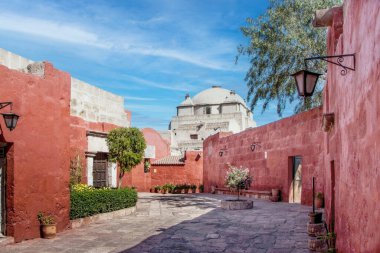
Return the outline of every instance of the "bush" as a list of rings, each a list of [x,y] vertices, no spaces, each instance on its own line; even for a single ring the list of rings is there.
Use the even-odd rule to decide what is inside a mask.
[[[137,201],[137,194],[136,190],[129,188],[112,189],[110,188],[94,188],[90,186],[79,184],[81,185],[74,185],[71,189],[71,202],[70,219],[75,219],[94,215],[96,214],[109,212],[118,210],[130,207],[135,206]]]

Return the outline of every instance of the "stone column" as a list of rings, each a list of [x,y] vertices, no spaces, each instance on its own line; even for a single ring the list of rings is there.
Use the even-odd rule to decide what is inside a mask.
[[[87,171],[87,185],[92,186],[93,184],[93,164],[94,158],[96,155],[96,153],[94,152],[86,152],[85,155],[86,155]]]

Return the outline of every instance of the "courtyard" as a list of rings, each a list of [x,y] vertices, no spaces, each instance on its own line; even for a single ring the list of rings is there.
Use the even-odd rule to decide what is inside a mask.
[[[75,229],[68,230],[58,234],[55,239],[36,239],[9,245],[0,249],[1,253],[9,253],[13,252],[28,253],[37,252],[42,253],[55,252],[95,253],[148,252],[246,252],[264,253],[309,252],[307,243],[308,239],[306,228],[310,207],[282,202],[271,202],[266,200],[254,199],[254,208],[250,210],[229,211],[220,208],[220,200],[233,197],[224,195],[198,194],[178,195],[166,194],[140,193],[135,212],[131,215],[95,223]]]

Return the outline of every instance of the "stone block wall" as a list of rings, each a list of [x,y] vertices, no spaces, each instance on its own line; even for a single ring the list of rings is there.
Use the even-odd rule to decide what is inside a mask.
[[[203,178],[206,192],[210,192],[212,186],[224,187],[225,175],[229,164],[237,166],[244,166],[249,168],[253,179],[252,189],[259,190],[269,190],[272,188],[281,188],[283,200],[288,201],[290,187],[292,179],[292,157],[297,156],[302,156],[302,189],[301,204],[312,204],[312,177],[316,177],[316,191],[324,191],[323,146],[323,133],[321,129],[322,117],[322,108],[317,108],[310,111],[306,112],[266,125],[246,130],[238,134],[224,133],[219,133],[210,137],[205,140],[203,149],[204,155],[204,173]],[[259,145],[252,152],[251,145],[259,141]],[[223,155],[218,154],[223,150]]]

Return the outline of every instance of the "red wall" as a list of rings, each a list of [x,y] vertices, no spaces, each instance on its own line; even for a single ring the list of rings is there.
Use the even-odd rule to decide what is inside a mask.
[[[144,173],[144,166],[143,162],[134,168],[133,168],[131,172],[125,174],[121,184],[124,186],[132,186],[136,187],[138,191],[146,192],[150,190],[151,186],[151,173]],[[149,128],[145,128],[141,130],[143,132],[147,145],[151,145],[155,146],[156,158],[151,160],[152,163],[155,160],[160,159],[169,155],[170,155],[170,144],[165,140],[161,136],[156,130]]]
[[[334,55],[356,53],[356,71],[349,71],[344,77],[340,73],[341,69],[337,66],[329,64],[328,69],[328,83],[325,89],[324,98],[324,112],[335,113],[335,125],[331,132],[325,135],[325,142],[324,146],[325,154],[326,184],[326,201],[328,220],[332,221],[333,205],[335,209],[335,230],[337,234],[337,247],[340,252],[380,252],[380,235],[379,231],[380,213],[380,162],[379,158],[380,150],[380,46],[380,2],[375,0],[362,1],[351,0],[345,1],[343,9],[344,13],[337,13],[334,17],[334,22],[328,33],[328,55]],[[333,201],[332,174],[332,162],[334,163],[335,173],[335,201]]]
[[[15,242],[40,236],[37,212],[42,211],[54,215],[57,222],[57,230],[61,231],[69,226],[69,211],[70,207],[69,190],[69,164],[70,112],[69,108],[70,102],[70,75],[56,69],[49,63],[45,63],[45,74],[43,78],[9,69],[4,66],[0,65],[0,79],[1,101],[13,101],[13,111],[21,116],[15,130],[11,132],[6,128],[2,119],[0,122],[2,131],[1,142],[8,142],[7,165],[6,173],[7,186],[6,190],[7,198],[6,203],[7,207],[6,222],[7,235],[14,236]],[[6,112],[9,108],[4,108],[1,112]]]
[[[198,186],[203,183],[203,156],[202,152],[198,151],[186,151],[185,158],[185,165],[155,165],[151,167],[151,187],[158,185],[162,186],[167,183],[178,184],[194,184]]]
[[[144,173],[144,167],[143,162],[130,171],[132,172],[126,173],[122,181],[122,186],[135,186],[139,192],[149,192],[152,187],[156,185],[163,185],[167,183],[180,184],[186,183],[198,185],[202,183],[203,173],[203,161],[202,152],[196,151],[187,151],[185,157],[185,165],[152,165],[149,173]],[[147,145],[151,145],[155,146],[156,154],[156,159],[149,159],[152,164],[154,161],[170,155],[170,145],[156,130],[149,128],[142,129]]]
[[[79,117],[75,116],[70,116],[70,158],[71,160],[75,159],[78,154],[81,158],[82,164],[82,183],[87,184],[87,167],[85,153],[88,150],[87,131],[108,132],[115,128],[119,127],[121,126],[114,125],[109,123],[97,122],[90,122],[86,121]]]
[[[253,179],[252,189],[261,190],[269,190],[273,188],[281,188],[283,200],[288,201],[289,189],[291,181],[291,164],[290,157],[295,156],[302,156],[302,196],[301,200],[303,204],[312,204],[312,176],[316,177],[316,191],[323,191],[324,176],[323,161],[323,146],[321,141],[323,138],[323,133],[321,129],[321,120],[322,108],[317,108],[310,111],[299,114],[261,127],[253,128],[237,134],[222,137],[220,133],[210,137],[205,140],[203,149],[204,155],[204,174],[203,176],[206,193],[210,191],[212,185],[220,187],[224,187],[224,179],[228,167],[227,163],[237,166],[244,166],[249,168]],[[251,144],[255,142],[260,142],[261,147],[257,147],[253,153],[251,150]],[[223,156],[219,156],[219,151],[224,148],[228,150],[223,152]],[[267,152],[267,159],[265,159],[265,152]]]

